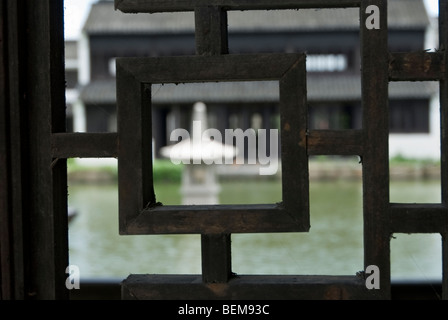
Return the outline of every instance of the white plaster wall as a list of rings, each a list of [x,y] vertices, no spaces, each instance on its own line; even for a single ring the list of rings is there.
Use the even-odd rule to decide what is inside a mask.
[[[390,134],[389,139],[389,155],[391,158],[397,156],[403,156],[407,158],[440,160],[440,106],[438,94],[435,94],[430,101],[430,132],[426,134]]]

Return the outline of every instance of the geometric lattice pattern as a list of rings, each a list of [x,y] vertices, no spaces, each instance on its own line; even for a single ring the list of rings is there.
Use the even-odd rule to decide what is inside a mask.
[[[271,1],[262,0],[240,1],[218,0],[209,1],[115,0],[116,8],[124,13],[194,11],[197,55],[181,57],[141,58],[118,59],[117,68],[119,190],[120,194],[120,233],[125,234],[201,233],[202,249],[202,275],[131,275],[122,283],[122,298],[127,299],[390,299],[390,238],[393,233],[440,233],[443,240],[443,298],[447,298],[448,284],[448,245],[447,241],[448,221],[448,150],[448,82],[445,66],[448,44],[448,2],[440,0],[439,28],[440,50],[434,53],[424,52],[395,53],[388,50],[387,0],[305,0]],[[199,207],[180,206],[166,207],[156,202],[152,183],[151,144],[151,128],[144,124],[150,123],[151,83],[201,82],[207,81],[267,80],[279,80],[282,125],[283,203],[263,206],[203,206]],[[307,126],[305,54],[279,54],[229,55],[227,45],[227,11],[238,10],[345,8],[359,7],[361,46],[362,100],[363,125],[361,130],[330,131],[308,130]],[[359,155],[362,160],[363,175],[364,267],[375,266],[380,270],[378,288],[366,287],[366,271],[345,276],[310,275],[288,275],[268,276],[234,275],[231,270],[231,234],[241,232],[307,232],[309,227],[308,174],[308,155]],[[437,204],[396,204],[389,201],[389,166],[388,141],[389,133],[388,86],[390,81],[440,81],[442,202]]]

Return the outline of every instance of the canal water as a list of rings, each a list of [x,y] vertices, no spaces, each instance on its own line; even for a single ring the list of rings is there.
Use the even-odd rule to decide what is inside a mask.
[[[307,233],[255,234],[232,234],[232,270],[238,274],[352,275],[363,269],[363,244],[362,191],[361,181],[356,180],[310,181],[311,230]],[[78,214],[69,225],[69,246],[70,264],[78,265],[82,278],[125,278],[130,274],[142,273],[153,274],[201,274],[200,235],[159,235],[119,236],[118,231],[118,190],[116,184],[83,184],[69,183],[69,205],[77,210]],[[392,278],[396,280],[440,280],[442,267],[441,254],[441,236],[432,234],[394,234],[391,243],[391,266]],[[257,180],[243,181],[222,181],[220,199],[221,203],[273,203],[281,201],[281,181]],[[407,202],[411,199],[416,202],[440,202],[440,181],[392,181],[390,188],[392,202]],[[158,200],[166,204],[180,204],[179,185],[175,184],[155,185]]]

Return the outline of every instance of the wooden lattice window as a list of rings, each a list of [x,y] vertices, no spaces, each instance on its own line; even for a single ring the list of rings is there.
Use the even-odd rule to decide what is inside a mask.
[[[85,157],[118,157],[120,173],[120,224],[122,233],[131,234],[176,233],[200,233],[202,244],[202,275],[131,275],[122,282],[122,299],[387,299],[391,298],[390,255],[390,238],[395,233],[437,233],[442,235],[443,274],[442,279],[443,299],[448,297],[448,81],[445,64],[447,58],[448,38],[448,0],[439,0],[439,52],[388,52],[388,0],[291,0],[285,1],[247,0],[192,0],[188,1],[142,0],[115,0],[116,9],[126,13],[142,13],[188,11],[195,11],[197,56],[178,58],[167,57],[159,60],[166,70],[153,65],[155,60],[149,58],[118,60],[117,76],[119,112],[119,134],[76,134],[52,133],[52,158]],[[204,221],[197,217],[198,212],[188,207],[169,208],[165,217],[163,207],[151,207],[155,202],[151,178],[150,155],[150,127],[142,125],[150,120],[148,108],[141,108],[142,104],[150,103],[150,83],[171,82],[229,81],[237,79],[254,80],[272,78],[283,81],[283,74],[290,66],[299,79],[287,80],[280,98],[292,106],[283,106],[282,112],[289,114],[294,107],[301,114],[293,117],[298,125],[290,132],[283,128],[282,134],[289,138],[282,141],[282,151],[287,157],[285,170],[294,172],[299,180],[286,180],[283,185],[283,199],[285,207],[244,208],[236,207],[235,213],[240,217],[255,214],[253,219],[243,228],[231,220],[232,208],[203,207]],[[305,82],[300,80],[304,75],[302,54],[279,55],[280,63],[269,62],[274,56],[254,55],[252,60],[265,59],[270,69],[265,73],[259,74],[254,65],[247,69],[247,77],[236,71],[245,58],[228,56],[227,39],[227,12],[231,10],[253,10],[331,8],[348,8],[359,8],[361,47],[362,110],[363,124],[361,130],[309,130],[305,126],[307,116],[303,107]],[[367,288],[364,271],[345,276],[310,275],[233,275],[231,268],[231,232],[274,232],[290,228],[285,219],[298,219],[288,231],[308,231],[307,157],[313,155],[358,155],[362,159],[363,175],[364,267],[375,266],[381,271],[378,288]],[[389,123],[388,86],[390,81],[440,81],[441,145],[441,204],[396,204],[389,201]],[[201,64],[218,61],[226,64],[228,73],[214,67],[199,77],[188,78],[179,67],[167,65],[177,61],[182,58],[191,63],[190,71],[205,71]],[[137,164],[135,171],[130,167],[127,157],[133,157]],[[179,225],[178,215],[192,220]],[[147,73],[151,67],[156,68],[155,77]],[[134,128],[136,141],[130,141]],[[267,216],[277,216],[272,221]],[[224,213],[221,219],[216,213]],[[296,69],[293,61],[299,62]]]
[[[295,154],[294,159],[286,159],[285,171],[289,177],[290,170],[303,179],[284,184],[283,199],[294,199],[300,191],[299,206],[292,206],[300,211],[298,217],[306,216],[306,187],[307,157],[300,151],[306,140],[306,154],[347,154],[358,155],[362,158],[363,168],[364,228],[364,246],[365,266],[375,265],[381,272],[379,287],[373,290],[367,289],[364,274],[348,276],[277,276],[232,276],[228,261],[230,257],[230,233],[276,231],[272,226],[267,229],[256,220],[248,222],[245,228],[233,228],[223,227],[233,214],[244,215],[251,213],[241,208],[229,208],[228,212],[219,208],[204,208],[204,212],[217,219],[205,219],[199,223],[188,220],[179,228],[164,228],[164,219],[161,212],[147,213],[148,218],[136,224],[133,233],[152,233],[159,225],[163,232],[200,232],[203,236],[203,280],[195,283],[194,277],[181,275],[161,278],[157,276],[131,275],[123,284],[123,298],[187,298],[181,292],[188,292],[188,298],[260,298],[388,298],[390,293],[390,236],[396,232],[435,232],[446,233],[447,223],[446,191],[443,187],[442,204],[426,205],[406,205],[389,203],[388,137],[389,133],[388,86],[389,81],[402,80],[443,80],[441,54],[420,53],[397,54],[388,52],[387,41],[387,1],[307,1],[303,0],[274,2],[264,1],[214,1],[212,6],[202,1],[174,1],[167,3],[160,1],[116,1],[117,9],[128,12],[195,11],[197,48],[198,54],[215,55],[214,60],[226,63],[225,70],[237,70],[243,62],[226,55],[227,29],[225,13],[229,10],[325,8],[360,7],[361,37],[363,129],[343,131],[309,131],[303,127],[303,122],[298,121],[298,127],[291,127],[296,138],[282,140],[282,150],[286,155]],[[119,108],[126,108],[119,113],[121,131],[119,135],[119,163],[129,155],[140,154],[139,144],[128,154],[126,149],[131,137],[126,137],[126,128],[137,122],[146,121],[145,115],[134,111],[129,119],[125,114],[127,103],[145,101],[139,94],[142,88],[137,82],[137,90],[131,91],[135,100],[128,96],[121,98],[121,92],[129,92],[130,88],[118,75]],[[120,210],[121,221],[128,216],[128,210],[138,205],[137,210],[155,201],[150,185],[143,185],[142,190],[148,192],[143,199],[137,199],[134,204],[125,201]],[[181,81],[190,80],[176,68],[162,68],[163,72],[155,72],[163,80]],[[132,68],[144,78],[152,59],[144,60],[126,60],[128,70]],[[213,80],[240,79],[239,72],[231,71],[222,78],[220,68],[212,68],[206,78],[197,80]],[[174,208],[167,220],[175,226],[178,215],[188,215],[189,207]],[[194,62],[209,58],[185,57],[193,64],[192,74],[202,74],[203,68]],[[206,263],[213,260],[226,262],[227,268],[217,267],[218,272],[212,271],[216,265]],[[374,26],[366,23],[373,11],[378,10]],[[120,179],[120,192],[128,192],[127,180]],[[252,56],[253,60],[270,58],[270,56]],[[442,92],[441,104],[446,104],[446,93]],[[143,183],[151,183],[151,177],[143,176]],[[442,157],[442,176],[446,171],[446,165]],[[434,68],[421,66],[422,60],[431,67],[435,61]],[[446,10],[446,3],[441,1],[441,11]],[[446,118],[442,107],[442,128]],[[287,87],[290,95],[297,86]],[[276,63],[268,63],[270,67],[275,68]],[[290,186],[304,184],[297,189]],[[210,250],[212,245],[221,250]],[[221,283],[211,286],[212,281]],[[145,228],[152,223],[154,228]]]

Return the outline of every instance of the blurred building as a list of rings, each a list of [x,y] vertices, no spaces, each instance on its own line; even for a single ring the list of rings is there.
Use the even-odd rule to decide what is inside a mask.
[[[307,52],[307,85],[310,116],[309,129],[362,129],[359,20],[359,8],[344,9],[248,11],[228,11],[229,53]],[[169,55],[195,55],[194,22],[194,12],[139,14],[125,14],[114,10],[113,1],[100,1],[92,6],[78,43],[68,43],[66,48],[77,45],[78,84],[74,87],[71,75],[68,79],[68,88],[77,88],[79,94],[70,99],[70,109],[73,123],[67,127],[79,132],[108,132],[117,130],[116,117],[115,57],[151,57]],[[153,132],[156,154],[161,147],[170,144],[169,137],[172,130],[180,127],[189,129],[192,106],[197,100],[207,104],[209,126],[220,130],[240,128],[268,129],[277,128],[279,122],[278,107],[278,82],[264,81],[260,82],[236,82],[200,84],[154,85],[152,90],[153,110]],[[390,154],[424,158],[439,157],[440,143],[438,85],[431,82],[392,82],[390,86]],[[436,48],[435,30],[427,14],[422,0],[389,0],[389,47],[392,52],[409,52]],[[67,69],[69,75],[76,71]]]
[[[66,113],[67,125],[67,131],[74,131],[73,105],[77,103],[79,99],[78,72],[79,61],[78,60],[78,54],[77,41],[73,40],[65,41],[65,69],[66,91],[66,97],[67,109]]]

